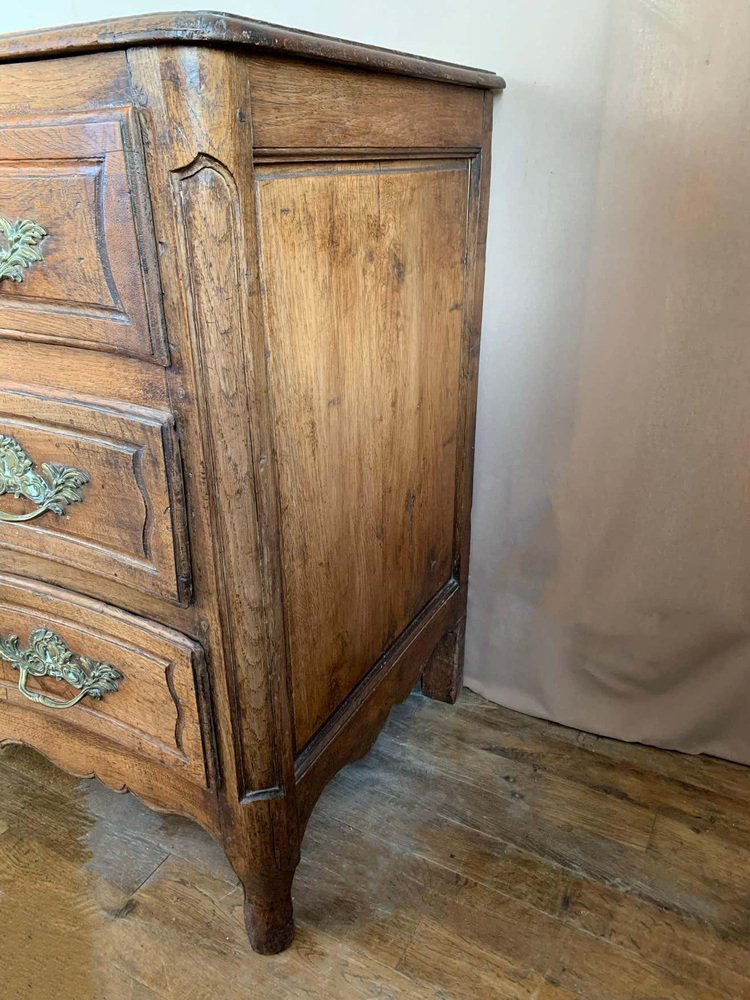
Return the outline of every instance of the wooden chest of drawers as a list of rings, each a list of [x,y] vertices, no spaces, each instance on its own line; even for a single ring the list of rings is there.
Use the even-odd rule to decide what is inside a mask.
[[[370,746],[390,709],[420,678],[429,696],[454,701],[460,686],[492,101],[500,77],[222,15],[153,15],[0,40],[0,742],[28,743],[65,768],[195,819],[221,840],[245,890],[248,933],[257,951],[284,949],[292,937],[291,885],[306,821],[327,779]]]

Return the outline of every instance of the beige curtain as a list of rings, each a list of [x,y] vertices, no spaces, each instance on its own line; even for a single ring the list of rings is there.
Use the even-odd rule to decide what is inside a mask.
[[[490,369],[482,385],[467,667],[470,686],[510,707],[602,734],[750,763],[750,58],[750,5],[740,0],[687,0],[636,2],[612,2],[602,72],[601,126],[589,190],[592,204],[580,277],[580,310],[574,317],[561,302],[570,337],[565,344],[547,314],[552,360],[560,379],[548,374],[543,384],[545,402],[525,411],[537,413],[532,435],[522,423],[511,429],[523,439],[523,451],[514,451],[495,403],[502,379],[528,379],[520,363],[498,378],[503,353],[490,351]],[[503,275],[488,274],[497,294],[502,296]],[[511,337],[509,328],[485,331],[487,338]]]

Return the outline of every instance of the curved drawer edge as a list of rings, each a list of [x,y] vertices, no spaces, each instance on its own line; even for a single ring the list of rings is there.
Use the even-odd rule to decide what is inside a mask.
[[[74,777],[87,780],[94,779],[118,794],[131,793],[147,806],[155,811],[179,815],[194,821],[215,837],[219,836],[218,798],[215,790],[203,788],[162,765],[146,764],[116,743],[101,739],[97,745],[101,757],[93,768],[85,768],[81,763],[90,749],[89,738],[76,733],[53,720],[49,732],[56,738],[46,741],[44,746],[37,745],[28,735],[28,711],[17,706],[8,707],[4,701],[4,692],[0,691],[0,752],[4,747],[21,746],[28,747],[39,753],[57,767]]]
[[[104,604],[35,581],[0,573],[0,639],[5,641],[5,657],[0,656],[0,743],[22,743],[33,747],[72,774],[97,777],[115,790],[130,790],[150,803],[180,813],[179,802],[189,796],[184,786],[192,786],[196,794],[216,790],[219,779],[207,667],[202,646],[180,633]],[[74,663],[111,665],[120,679],[100,697],[85,697],[74,707],[59,709],[30,700],[19,688],[19,665],[9,653],[8,638],[17,637],[15,648],[23,654],[41,633],[51,635],[73,654]],[[27,688],[60,703],[76,691],[63,680],[30,674]],[[166,803],[166,785],[183,788]]]

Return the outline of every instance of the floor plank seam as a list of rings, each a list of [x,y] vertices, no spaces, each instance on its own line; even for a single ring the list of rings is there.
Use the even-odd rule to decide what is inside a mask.
[[[142,881],[139,885],[134,888],[130,894],[130,898],[134,899],[137,894],[150,882],[162,867],[172,856],[171,854],[167,854],[167,856],[160,861],[156,866]]]

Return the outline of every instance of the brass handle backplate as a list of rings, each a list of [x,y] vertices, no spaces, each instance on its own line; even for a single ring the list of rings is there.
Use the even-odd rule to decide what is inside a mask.
[[[0,281],[7,278],[15,282],[23,281],[23,271],[33,264],[43,260],[42,254],[37,247],[47,234],[45,230],[32,220],[17,220],[13,223],[0,215],[0,231],[7,241],[7,247],[0,248]]]
[[[87,657],[74,654],[60,636],[48,629],[36,629],[30,633],[28,649],[22,649],[17,635],[0,636],[0,658],[10,663],[20,673],[18,687],[22,695],[32,701],[52,709],[65,709],[74,707],[86,696],[96,699],[102,698],[105,693],[118,692],[119,681],[123,680],[123,674],[108,664],[95,661]],[[69,700],[60,700],[28,689],[27,682],[30,677],[49,677],[64,681],[79,692]]]
[[[0,522],[20,522],[33,520],[48,511],[62,516],[65,506],[83,501],[81,489],[90,479],[85,473],[75,468],[43,462],[41,468],[43,476],[36,472],[32,461],[18,442],[10,436],[0,434],[0,495],[8,494],[18,498],[23,497],[36,505],[36,509],[23,514],[11,514],[0,511]]]

